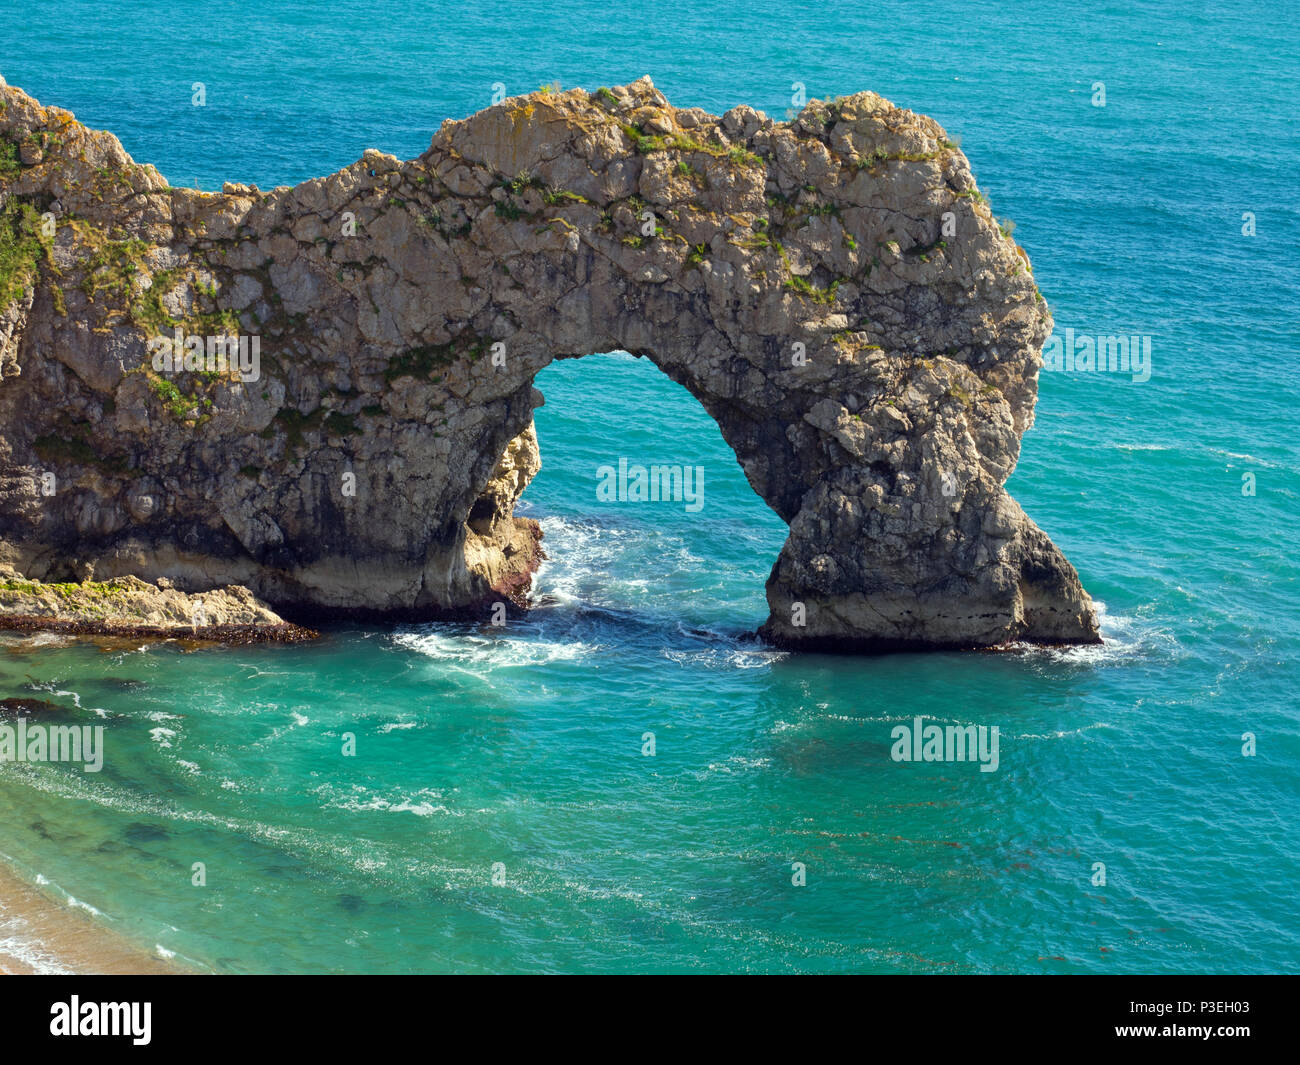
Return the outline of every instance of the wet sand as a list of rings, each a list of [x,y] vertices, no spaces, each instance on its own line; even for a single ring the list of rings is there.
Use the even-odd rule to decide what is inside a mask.
[[[85,913],[61,904],[0,866],[0,974],[13,975],[37,973],[127,975],[147,974],[178,975],[189,971],[176,963],[160,959],[141,946],[127,940]]]

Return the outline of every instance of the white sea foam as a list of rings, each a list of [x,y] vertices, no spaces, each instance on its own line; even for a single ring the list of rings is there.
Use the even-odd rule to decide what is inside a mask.
[[[458,817],[463,815],[441,804],[403,800],[395,802],[377,796],[363,801],[345,801],[326,803],[327,808],[343,810],[349,812],[373,812],[408,813],[421,817],[429,817],[435,814],[444,814]]]
[[[103,918],[105,915],[94,906],[79,900],[65,892],[67,906],[74,909],[79,909],[97,918]]]
[[[1286,470],[1294,473],[1296,468],[1257,457],[1249,454],[1233,452],[1228,450],[1211,448],[1210,453],[1224,458],[1247,463],[1255,467],[1271,470]]]
[[[733,755],[724,761],[710,763],[705,770],[695,772],[694,776],[700,780],[704,780],[711,774],[733,775],[768,768],[771,764],[771,759],[767,757],[748,757],[740,755]]]
[[[828,713],[821,716],[817,720],[837,721],[841,722],[863,724],[880,724],[909,723],[914,720],[916,714],[867,716],[849,715]],[[933,723],[949,723],[956,724],[963,723],[954,718],[943,718],[932,715],[925,714],[927,721]]]
[[[41,945],[28,934],[32,930],[23,915],[11,913],[0,903],[0,935],[5,937],[0,943],[0,955],[7,953],[39,971],[67,971],[63,970],[46,970],[42,968],[43,960],[52,962],[52,958],[43,952]],[[32,878],[37,887],[50,890],[67,908],[80,910],[102,921],[112,920],[91,904],[81,901],[44,875],[37,873]]]
[[[17,919],[0,920],[0,957],[11,957],[20,965],[38,975],[71,975],[75,971],[64,965],[38,941],[22,934],[26,927],[25,923]]]
[[[137,655],[145,658],[145,668],[156,668],[157,664],[151,657],[149,653],[158,645],[150,643],[146,643],[136,647],[115,652],[111,659],[114,664],[122,664],[128,656]]]
[[[543,664],[561,659],[580,659],[608,644],[634,640],[646,643],[648,652],[689,667],[725,671],[763,669],[788,655],[743,638],[740,633],[719,631],[674,617],[645,613],[646,604],[674,603],[672,581],[646,575],[642,556],[650,553],[674,571],[691,572],[702,564],[678,537],[660,532],[614,527],[599,521],[548,516],[541,519],[549,556],[534,577],[533,604],[559,608],[538,611],[530,622],[510,626],[518,642],[512,646],[509,632],[490,642],[498,648],[490,657],[460,636],[432,633],[416,649],[474,669]]]
[[[323,800],[322,808],[354,812],[408,813],[420,817],[429,817],[439,814],[456,817],[464,816],[463,812],[454,810],[445,805],[442,793],[436,789],[423,789],[413,794],[405,794],[391,798],[378,793],[363,785],[355,784],[346,789],[330,784],[323,784],[313,789],[313,793]]]
[[[273,725],[269,734],[249,745],[251,748],[261,749],[272,746],[295,729],[309,724],[310,719],[294,710],[288,710],[292,722],[284,724]],[[272,703],[260,704],[254,703],[249,706],[254,714],[260,718],[265,712],[273,711],[280,715],[285,709],[278,704]]]
[[[162,727],[158,727],[150,730],[149,734],[152,740],[162,749],[170,749],[173,745],[171,741],[177,737],[177,732],[173,730]]]
[[[107,718],[108,712],[104,709],[96,707],[83,707],[79,693],[69,690],[58,690],[53,693],[58,697],[71,698],[75,707],[97,714],[100,718]]]
[[[397,646],[432,658],[450,667],[474,674],[500,669],[540,666],[558,662],[579,660],[591,654],[597,647],[581,641],[565,642],[538,640],[507,635],[488,636],[460,631],[430,631],[422,628],[412,631],[395,633],[392,640]]]
[[[788,657],[789,652],[767,649],[756,646],[751,649],[734,646],[728,647],[712,647],[699,650],[665,649],[661,652],[667,659],[682,665],[700,666],[707,669],[720,670],[744,670],[765,668],[776,662]]]
[[[29,647],[38,647],[70,644],[74,638],[70,636],[51,632],[39,632],[27,637],[22,637],[21,642]]]
[[[550,558],[543,562],[534,576],[534,598],[549,596],[561,602],[582,602],[592,590],[591,584],[607,585],[610,574],[618,569],[617,562],[628,550],[631,537],[627,531],[593,522],[572,521],[556,516],[548,516],[540,520]]]
[[[1115,727],[1109,723],[1103,722],[1098,722],[1068,730],[1058,730],[1042,734],[1022,734],[1004,733],[1005,739],[1045,740],[1062,739],[1067,737],[1081,735],[1086,732],[1098,729],[1109,729]]]
[[[1054,661],[1086,665],[1110,665],[1155,655],[1170,656],[1179,653],[1176,638],[1146,620],[1129,616],[1110,614],[1104,602],[1093,600],[1098,616],[1102,644],[1059,648],[1044,647],[1030,644],[1016,644],[1013,649],[1031,655],[1042,655]]]
[[[178,734],[171,728],[163,728],[162,727],[149,729],[149,738],[163,750],[169,750],[172,746],[172,742]]]
[[[33,685],[33,689],[51,694],[58,698],[70,699],[77,709],[95,713],[102,718],[108,717],[108,712],[102,708],[82,706],[79,692],[59,688],[57,680]]]

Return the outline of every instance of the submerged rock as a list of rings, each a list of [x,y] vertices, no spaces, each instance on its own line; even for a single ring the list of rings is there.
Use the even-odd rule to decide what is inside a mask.
[[[0,720],[11,719],[21,716],[35,715],[42,719],[54,719],[72,717],[75,711],[62,705],[45,700],[28,697],[8,697],[0,700]]]
[[[531,415],[542,399],[532,380],[552,359],[620,349],[648,358],[693,394],[716,421],[755,491],[791,528],[768,583],[767,639],[786,646],[841,650],[1098,641],[1096,614],[1071,565],[1003,489],[1033,418],[1041,346],[1052,325],[1024,253],[995,222],[962,154],[935,122],[867,93],[811,104],[788,125],[741,106],[721,116],[672,107],[646,77],[624,88],[539,92],[442,125],[425,154],[406,162],[373,150],[339,173],[270,191],[228,182],[220,194],[171,187],[153,167],[136,165],[115,140],[11,88],[1,88],[0,225],[13,250],[0,289],[0,562],[40,579],[168,578],[187,592],[242,584],[276,608],[320,615],[483,616],[504,599],[521,605],[541,554],[537,525],[512,513],[540,461]],[[213,338],[240,335],[223,364]]]

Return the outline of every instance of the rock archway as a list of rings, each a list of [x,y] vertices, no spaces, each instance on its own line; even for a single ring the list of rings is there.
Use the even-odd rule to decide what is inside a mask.
[[[788,125],[741,106],[717,119],[698,109],[674,109],[646,78],[623,88],[531,94],[442,126],[424,155],[407,162],[373,151],[337,174],[269,192],[229,183],[220,195],[170,187],[154,168],[133,163],[114,138],[4,87],[3,222],[20,265],[0,283],[0,535],[7,564],[32,577],[164,576],[187,589],[244,583],[274,605],[319,613],[466,614],[525,591],[539,555],[535,525],[513,516],[514,503],[538,467],[533,377],[554,358],[619,348],[646,357],[695,396],[718,424],[754,490],[791,528],[768,584],[767,637],[784,645],[842,649],[1097,641],[1095,612],[1072,567],[1004,490],[1036,402],[1038,355],[1051,323],[1023,251],[998,229],[961,153],[937,124],[868,93],[810,105]],[[173,367],[161,340],[236,336],[258,352],[257,376],[190,358]]]

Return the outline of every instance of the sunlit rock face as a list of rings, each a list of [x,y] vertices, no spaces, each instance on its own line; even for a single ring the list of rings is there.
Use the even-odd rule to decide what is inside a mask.
[[[936,123],[867,93],[810,105],[788,125],[741,106],[721,116],[671,107],[646,77],[624,88],[535,93],[442,125],[425,154],[407,162],[373,151],[339,173],[267,192],[229,183],[220,194],[171,187],[153,167],[134,164],[116,140],[10,88],[0,89],[0,193],[7,253],[0,281],[0,560],[22,575],[51,579],[165,576],[189,591],[242,583],[274,606],[318,614],[483,615],[504,598],[522,604],[541,551],[535,523],[512,516],[516,500],[541,465],[531,419],[542,398],[532,380],[553,359],[621,349],[646,357],[692,393],[716,421],[755,491],[791,528],[768,583],[767,639],[788,646],[844,650],[1097,641],[1096,614],[1071,565],[1003,489],[1033,418],[1041,346],[1052,325],[1024,253],[995,223],[961,153]]]

